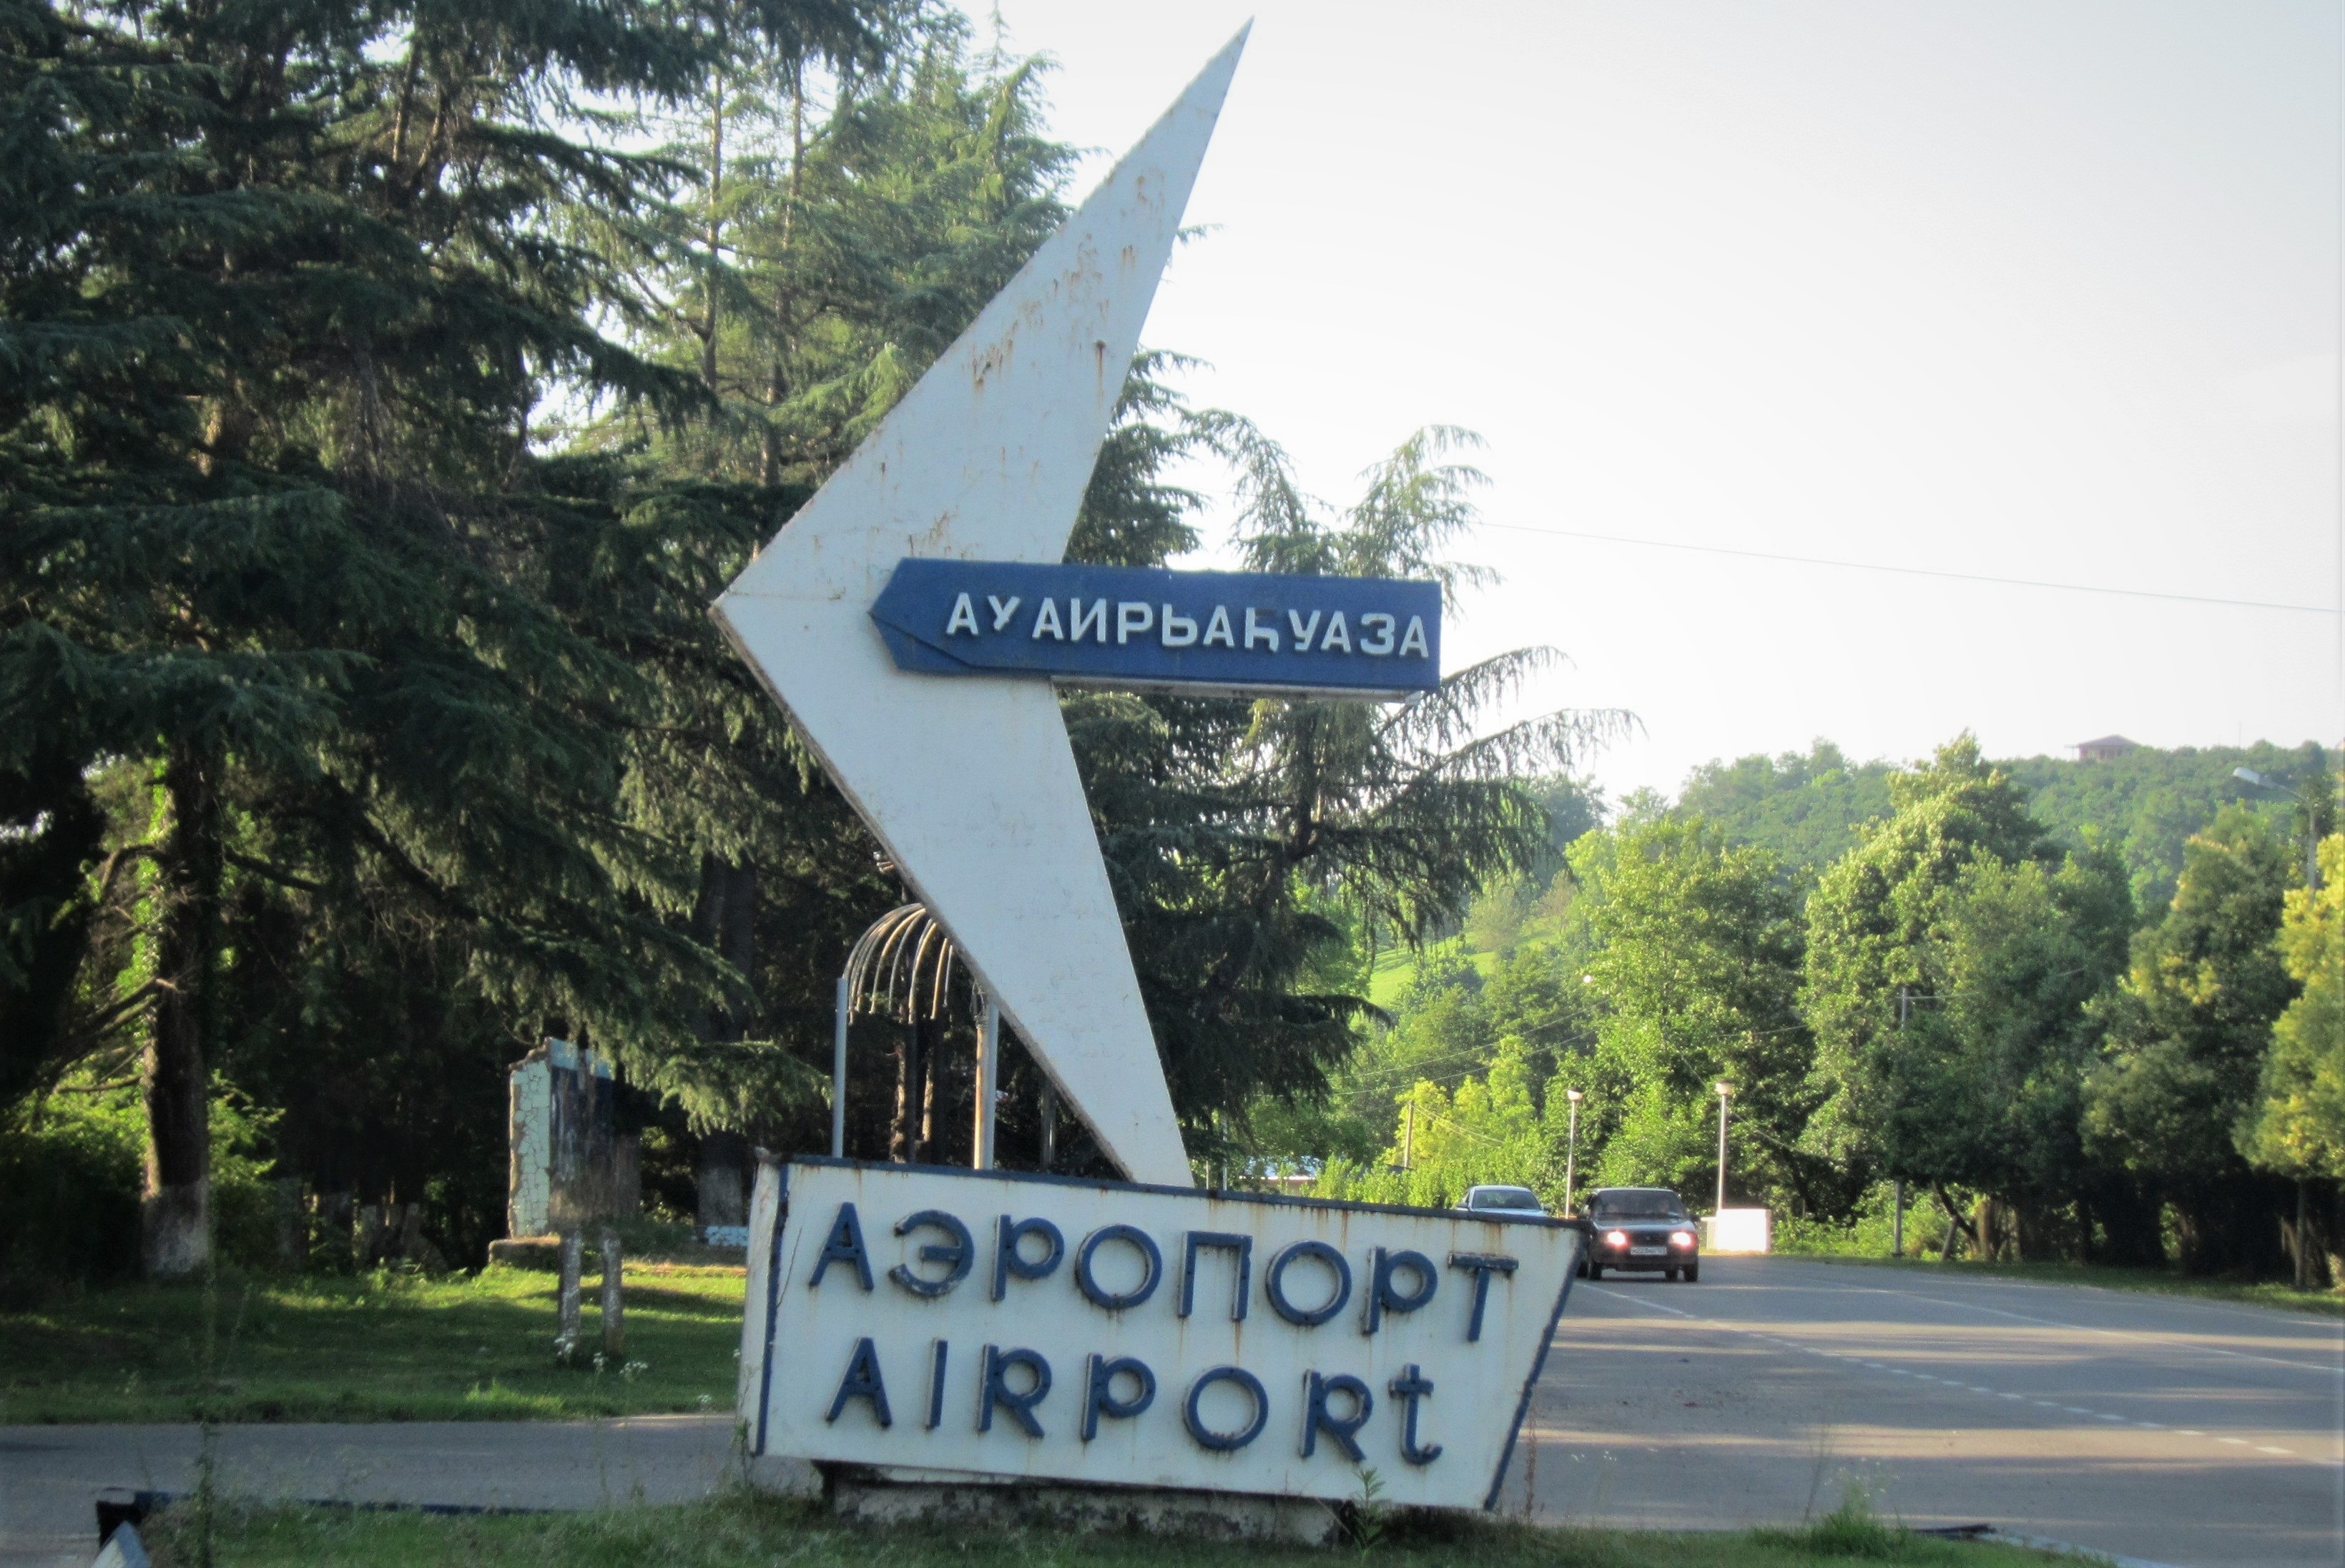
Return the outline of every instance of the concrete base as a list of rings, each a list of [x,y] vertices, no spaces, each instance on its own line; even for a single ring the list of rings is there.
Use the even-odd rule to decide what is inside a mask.
[[[1336,1534],[1337,1514],[1331,1505],[1309,1500],[1132,1487],[1087,1486],[941,1472],[821,1465],[824,1492],[838,1517],[849,1522],[888,1524],[941,1522],[1108,1533],[1170,1534],[1220,1541],[1322,1544]]]

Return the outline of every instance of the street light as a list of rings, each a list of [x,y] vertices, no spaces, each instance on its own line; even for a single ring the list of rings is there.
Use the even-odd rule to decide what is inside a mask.
[[[2317,893],[2320,884],[2318,814],[2310,796],[2270,776],[2245,765],[2234,769],[2235,778],[2255,788],[2264,789],[2286,795],[2297,801],[2306,808],[2308,832],[2307,836],[2306,871],[2308,887]]]
[[[2254,788],[2264,789],[2289,796],[2304,806],[2307,823],[2306,875],[2308,890],[2316,895],[2320,889],[2319,839],[2319,814],[2310,796],[2250,767],[2239,766],[2234,769],[2234,777]],[[2307,1288],[2309,1280],[2308,1233],[2308,1187],[2304,1177],[2297,1179],[2298,1213],[2294,1231],[2294,1276],[2297,1288]]]
[[[1714,1087],[1720,1101],[1719,1166],[1715,1211],[1721,1213],[1725,1206],[1727,1163],[1727,1143],[1728,1103],[1733,1089],[1726,1080],[1718,1080]]]
[[[1568,1113],[1567,1174],[1564,1209],[1567,1217],[1572,1213],[1576,1172],[1577,1119],[1584,1091],[1570,1087],[1567,1092]]]

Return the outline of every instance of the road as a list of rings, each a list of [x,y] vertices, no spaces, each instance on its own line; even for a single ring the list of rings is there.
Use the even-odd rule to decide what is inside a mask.
[[[2182,1568],[2333,1568],[2345,1559],[2345,1322],[2304,1314],[2125,1291],[1967,1279],[1798,1259],[1711,1258],[1698,1286],[1612,1277],[1575,1286],[1510,1482],[1509,1503],[1551,1520],[1659,1528],[1721,1528],[1778,1522],[1831,1510],[1852,1482],[1872,1493],[1876,1509],[1918,1525],[1977,1523]]]
[[[2178,1568],[2335,1568],[2345,1551],[2345,1322],[2307,1315],[2118,1291],[1985,1280],[1792,1259],[1710,1259],[1699,1286],[1612,1279],[1576,1285],[1511,1474],[1508,1506],[1549,1521],[1694,1530],[1788,1522],[1833,1507],[1849,1482],[1869,1490],[1878,1509],[1916,1524],[1978,1523]],[[248,1495],[544,1507],[679,1501],[706,1492],[723,1474],[733,1434],[729,1417],[670,1416],[597,1423],[434,1423],[225,1428],[218,1448],[223,1485]],[[104,1485],[182,1490],[190,1484],[198,1435],[187,1426],[0,1427],[0,1568],[54,1568],[89,1561],[92,1497]]]
[[[216,1459],[221,1489],[243,1496],[365,1502],[417,1502],[483,1507],[579,1509],[640,1502],[675,1502],[704,1495],[722,1480],[732,1452],[733,1419],[723,1415],[637,1417],[598,1422],[452,1422],[245,1425],[220,1428]],[[0,1426],[0,1568],[86,1568],[95,1552],[94,1500],[102,1487],[183,1491],[193,1487],[199,1429],[188,1425]]]

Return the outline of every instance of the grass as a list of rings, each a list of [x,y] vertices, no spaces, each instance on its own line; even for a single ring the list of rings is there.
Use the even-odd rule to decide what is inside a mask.
[[[197,1418],[208,1389],[215,1417],[228,1421],[557,1419],[731,1408],[745,1282],[739,1268],[649,1264],[626,1268],[627,1361],[640,1368],[560,1368],[554,1361],[555,1276],[503,1267],[439,1280],[386,1272],[354,1278],[223,1280],[218,1288],[217,1374],[206,1378],[204,1289],[198,1284],[144,1284],[60,1294],[34,1310],[0,1311],[0,1422],[179,1421]],[[600,1345],[594,1276],[586,1280],[585,1347]]]
[[[1783,1253],[1815,1260],[1903,1270],[1933,1271],[1957,1277],[2002,1278],[2037,1282],[2129,1290],[2293,1310],[2345,1319],[2345,1292],[2330,1290],[2299,1290],[2284,1283],[2193,1278],[2167,1270],[2064,1262],[1983,1262],[1954,1260],[1941,1264],[1934,1259],[1896,1259],[1827,1253]]]
[[[793,1568],[1282,1568],[1355,1559],[1385,1568],[1861,1568],[1873,1563],[1912,1568],[2047,1568],[2054,1559],[2016,1547],[1931,1540],[1864,1517],[1833,1515],[1799,1531],[1690,1534],[1557,1530],[1463,1516],[1402,1516],[1367,1549],[1223,1543],[1139,1533],[1088,1535],[986,1526],[883,1527],[843,1524],[816,1506],[740,1492],[683,1507],[637,1507],[579,1515],[452,1516],[301,1508],[218,1509],[209,1559],[220,1568],[405,1568],[413,1564],[462,1564],[463,1568],[593,1564],[594,1568],[736,1568],[743,1563],[789,1563]],[[146,1531],[159,1568],[184,1568],[199,1561],[191,1512],[183,1503]]]
[[[1405,947],[1396,947],[1380,952],[1370,973],[1367,999],[1374,1005],[1389,1010],[1396,1007],[1415,978],[1418,959]],[[1495,976],[1503,956],[1497,953],[1467,949],[1464,954],[1486,981]],[[1464,948],[1463,939],[1452,938],[1439,946]]]

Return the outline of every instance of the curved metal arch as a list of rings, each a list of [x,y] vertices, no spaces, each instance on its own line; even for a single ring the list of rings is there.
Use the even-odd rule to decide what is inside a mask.
[[[852,947],[838,984],[833,1068],[832,1153],[844,1153],[844,1118],[848,1025],[855,1015],[885,1016],[903,1024],[942,1017],[951,996],[951,984],[956,969],[967,991],[969,1015],[978,1026],[976,1163],[980,1169],[992,1167],[1000,1025],[999,1012],[960,958],[957,945],[923,903],[914,900],[888,912],[868,926]]]
[[[923,904],[915,901],[890,911],[873,923],[852,947],[845,970],[847,1016],[888,1016],[900,1022],[943,1017],[956,970],[968,990],[972,1016],[981,1007],[979,988],[960,960],[957,946]]]

